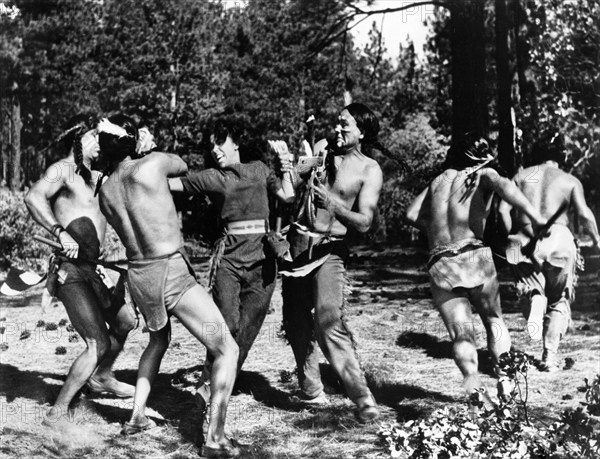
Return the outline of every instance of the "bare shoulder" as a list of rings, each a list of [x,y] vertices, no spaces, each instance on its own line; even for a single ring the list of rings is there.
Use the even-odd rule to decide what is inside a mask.
[[[483,177],[493,180],[495,180],[501,177],[499,173],[494,169],[489,167],[485,167],[475,173],[477,173],[480,177],[484,178]]]
[[[37,190],[42,190],[47,193],[53,194],[59,191],[63,187],[73,183],[75,175],[76,165],[74,162],[65,158],[57,161],[50,165],[45,171],[40,179],[31,188]]]
[[[459,171],[449,168],[451,169],[446,169],[434,178],[431,182],[429,186],[430,190],[440,184],[450,184],[456,180],[460,175]]]
[[[380,166],[378,162],[374,159],[373,158],[365,157],[364,171],[366,176],[371,177],[380,176],[382,175],[382,171]]]
[[[56,176],[59,174],[63,175],[64,174],[68,174],[69,171],[75,171],[76,166],[75,162],[64,158],[59,160],[52,164],[47,168],[45,172],[45,176]]]
[[[124,167],[130,168],[132,177],[139,179],[144,176],[153,176],[161,173],[165,174],[168,162],[167,154],[160,152],[153,152],[138,159],[133,160]]]
[[[159,166],[168,162],[170,154],[161,152],[151,152],[151,153],[137,160],[141,168],[147,165]]]
[[[480,182],[485,188],[490,186],[494,187],[498,185],[503,181],[507,181],[509,180],[502,176],[494,169],[489,167],[485,167],[480,170],[474,173],[479,177]]]
[[[514,182],[518,184],[535,182],[539,181],[539,176],[541,169],[539,165],[534,165],[526,168],[521,169],[516,172],[512,179]]]
[[[579,179],[573,175],[564,171],[560,171],[562,172],[561,177],[571,185],[574,187],[578,187],[576,188],[582,187],[582,185]]]

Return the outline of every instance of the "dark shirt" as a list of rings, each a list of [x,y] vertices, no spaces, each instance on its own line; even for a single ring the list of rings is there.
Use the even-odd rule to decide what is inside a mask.
[[[223,169],[207,169],[202,171],[190,173],[181,179],[185,192],[192,194],[207,194],[211,200],[220,210],[220,220],[223,225],[232,222],[250,220],[264,220],[268,222],[269,214],[268,191],[275,193],[281,188],[281,181],[262,161],[253,161],[249,163],[239,163]],[[265,258],[264,241],[264,234],[232,235],[227,233],[223,258],[235,265],[248,267]]]

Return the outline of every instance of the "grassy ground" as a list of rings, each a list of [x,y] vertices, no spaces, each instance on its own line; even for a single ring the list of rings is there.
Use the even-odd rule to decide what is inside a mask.
[[[69,342],[70,334],[63,325],[52,331],[35,325],[40,320],[57,323],[68,316],[58,303],[43,313],[40,307],[41,290],[37,289],[22,297],[10,299],[0,296],[1,339],[0,366],[0,452],[2,457],[179,458],[197,457],[197,448],[200,414],[190,393],[186,389],[188,378],[204,362],[204,350],[179,323],[174,323],[172,344],[165,357],[149,403],[151,415],[161,426],[146,434],[126,438],[119,435],[121,425],[131,413],[128,401],[80,396],[74,404],[75,422],[69,430],[58,432],[40,426],[42,415],[56,396],[72,361],[82,350],[83,342]],[[423,255],[393,247],[357,250],[350,261],[353,292],[348,301],[348,318],[359,346],[358,353],[371,387],[383,410],[382,422],[423,418],[436,408],[464,404],[459,371],[451,359],[451,346],[442,323],[430,300],[426,274],[422,269]],[[279,287],[273,297],[273,312],[269,314],[237,384],[229,409],[227,428],[237,439],[253,445],[251,458],[371,458],[386,457],[385,448],[376,435],[379,424],[360,426],[352,416],[352,403],[343,395],[339,384],[323,359],[323,375],[332,403],[328,407],[309,410],[289,402],[287,394],[297,388],[292,351],[280,337],[281,297]],[[541,373],[534,369],[530,372],[530,402],[534,416],[544,420],[555,419],[562,410],[583,400],[583,394],[577,391],[585,378],[591,379],[600,369],[600,312],[598,308],[598,266],[591,266],[581,281],[574,309],[572,331],[562,343],[562,358],[572,358],[575,365],[556,374]],[[503,273],[503,306],[513,342],[516,347],[537,357],[541,352],[540,344],[530,342],[525,329],[526,323],[514,305],[514,294],[507,282],[510,278]],[[138,359],[149,337],[138,328],[130,337],[116,367],[117,377],[134,384]],[[487,387],[494,388],[482,327],[477,319],[481,371]],[[55,354],[58,345],[67,349],[64,355]],[[27,339],[19,339],[26,329],[31,333]]]

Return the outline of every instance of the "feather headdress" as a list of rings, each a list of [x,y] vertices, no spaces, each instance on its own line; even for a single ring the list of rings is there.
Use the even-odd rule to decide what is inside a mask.
[[[103,118],[99,123],[97,128],[99,133],[104,133],[109,134],[115,136],[119,138],[126,137],[132,137],[132,135],[127,133],[127,131],[122,127],[110,122],[107,118]]]
[[[470,159],[473,163],[478,164],[485,164],[489,163],[494,160],[496,156],[489,146],[488,142],[484,138],[480,138],[474,142],[471,147],[467,149],[464,153],[466,157]]]

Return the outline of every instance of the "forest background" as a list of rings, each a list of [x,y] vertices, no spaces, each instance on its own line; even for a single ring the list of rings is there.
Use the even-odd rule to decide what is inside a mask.
[[[407,242],[412,234],[401,218],[408,202],[439,170],[450,144],[459,144],[467,131],[487,136],[499,153],[500,163],[509,175],[528,163],[533,142],[549,131],[564,133],[568,152],[567,169],[582,180],[587,198],[598,218],[599,213],[600,71],[600,0],[495,0],[385,1],[383,9],[365,10],[364,3],[351,0],[250,0],[242,3],[184,0],[16,0],[0,2],[0,195],[0,256],[6,263],[38,257],[43,249],[30,240],[39,229],[32,225],[22,204],[22,194],[54,160],[65,154],[53,143],[67,119],[78,112],[127,113],[149,127],[156,137],[160,150],[180,154],[194,170],[203,167],[203,154],[209,147],[207,130],[216,117],[242,121],[251,127],[256,142],[282,138],[297,152],[306,133],[306,118],[315,115],[317,139],[331,135],[336,117],[348,96],[371,107],[381,117],[381,141],[394,155],[390,158],[374,153],[386,174],[375,226],[367,236],[354,236],[360,242]],[[422,53],[409,41],[398,49],[396,58],[387,53],[378,24],[386,12],[434,6],[435,10],[427,19],[429,33]],[[205,199],[185,202],[184,231],[187,237],[208,241],[213,219]],[[374,22],[366,47],[357,46],[351,28],[359,19]],[[394,157],[402,157],[409,165],[409,173],[403,173]],[[273,166],[273,156],[264,148],[264,161]]]

